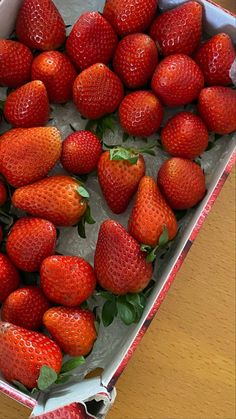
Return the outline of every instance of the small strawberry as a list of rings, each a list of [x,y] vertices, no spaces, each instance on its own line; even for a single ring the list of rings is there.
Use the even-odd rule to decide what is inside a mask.
[[[198,110],[202,118],[210,131],[213,131],[218,134],[228,134],[236,130],[236,91],[228,87],[213,86],[211,87],[205,88],[200,92],[198,104]]]
[[[155,133],[159,128],[162,121],[163,115],[163,109],[161,104],[159,100],[152,92],[146,91],[137,91],[127,95],[123,100],[119,108],[119,116],[121,125],[124,131],[130,135],[133,136],[147,137]]]
[[[44,314],[43,321],[45,326],[59,346],[63,352],[71,356],[85,356],[90,352],[96,339],[97,335],[94,321],[95,321],[93,313],[91,311],[78,308],[57,307],[53,307]]]
[[[171,55],[163,59],[156,69],[152,81],[152,88],[154,92],[162,101],[166,106],[178,106],[190,103],[197,98],[204,85],[204,77],[198,65],[189,57],[183,54],[174,54],[176,55]]]
[[[103,16],[109,21],[118,34],[118,35],[123,36],[132,33],[139,32],[143,32],[147,29],[151,22],[155,14],[157,7],[157,0],[136,0],[135,2],[132,0],[106,0],[103,12]]]
[[[16,380],[28,388],[31,389],[37,386],[37,381],[39,377],[41,366],[47,366],[53,369],[58,373],[60,371],[62,363],[62,354],[57,344],[43,334],[25,329],[7,322],[0,322],[0,369],[3,374],[4,378],[10,382]]]
[[[156,18],[153,23],[150,30],[150,35],[157,44],[162,54],[165,56],[182,53],[187,55],[191,55],[197,47],[201,39],[202,25],[202,6],[198,3],[194,1],[189,1],[163,13]]]
[[[7,238],[6,247],[7,253],[14,264],[16,266],[23,271],[30,272],[38,271],[43,260],[55,252],[56,242],[57,236],[56,229],[52,223],[46,220],[38,218],[20,218],[13,226]]]
[[[82,14],[74,25],[66,43],[66,50],[70,58],[74,62],[78,69],[82,70],[94,64],[99,63],[108,64],[113,56],[118,41],[117,36],[113,28],[107,20],[98,12],[86,12]]]
[[[11,185],[15,187],[23,186],[41,179],[47,175],[60,157],[61,151],[61,139],[60,132],[54,127],[38,127],[34,128],[18,128],[10,130],[2,135],[0,145],[0,171]]]
[[[152,264],[147,262],[144,254],[140,249],[140,245],[125,229],[122,225],[115,221],[111,220],[107,220],[101,224],[95,252],[94,263],[95,272],[99,283],[103,288],[115,294],[120,295],[128,293],[136,293],[142,291],[147,285],[151,279],[153,271]]]
[[[62,147],[61,162],[64,168],[69,172],[76,174],[87,174],[91,172],[96,169],[98,162],[102,152],[102,148],[101,143],[98,137],[90,131],[82,130],[83,131],[78,131],[71,134],[64,140]]]
[[[154,180],[148,176],[144,176],[140,181],[137,193],[136,200],[129,219],[129,226],[128,231],[138,242],[152,246],[156,246],[163,232],[163,227],[167,227],[168,237],[171,241],[175,236],[177,232],[177,224],[175,216],[171,209],[161,194]]]
[[[204,152],[207,147],[209,137],[207,129],[201,118],[194,114],[190,112],[180,112],[168,120],[161,133],[161,141],[164,148],[168,153],[174,156],[191,159],[195,158]]]
[[[233,63],[236,56],[234,47],[230,38],[226,33],[219,33],[208,40],[202,45],[198,51],[195,56],[195,60],[201,69],[203,73],[205,81],[207,85],[221,85],[226,86],[232,83],[229,73],[231,67]]]
[[[23,2],[17,16],[16,25],[16,34],[19,40],[30,48],[38,50],[45,50],[56,49],[62,45],[66,36],[65,24],[58,10],[52,0],[29,0],[23,0]]]
[[[7,190],[5,185],[3,181],[0,180],[0,207],[4,205],[7,199]]]
[[[132,34],[125,37],[119,43],[114,56],[113,63],[114,70],[116,73],[127,87],[132,89],[139,88],[147,84],[152,77],[158,61],[158,52],[154,41],[146,34],[139,33],[137,34]]]
[[[0,85],[6,86],[14,88],[22,85],[30,80],[30,76],[31,66],[33,60],[33,56],[29,48],[22,44],[22,43],[10,40],[0,39]]]
[[[4,115],[8,122],[15,127],[31,127],[42,126],[46,124],[49,118],[49,105],[47,93],[46,89],[44,85],[41,81],[37,80],[38,81],[32,81],[22,86],[15,91],[9,94],[5,103],[4,110]]]
[[[40,269],[40,284],[46,296],[55,303],[63,305],[67,307],[72,307],[80,305],[83,302],[93,293],[96,285],[96,278],[93,269],[89,263],[82,258],[75,256],[67,256],[55,255],[44,259]]]
[[[27,286],[29,287],[20,288],[12,292],[7,298],[4,302],[2,307],[1,314],[1,319],[8,322],[22,327],[26,329],[35,330],[39,328],[42,324],[43,316],[45,312],[49,309],[50,305],[46,299],[39,287],[33,286]]]
[[[8,257],[3,254],[0,253],[0,302],[3,302],[8,296],[13,291],[18,288],[20,280],[20,277],[18,271]]]
[[[171,207],[178,210],[190,208],[196,205],[200,201],[202,200],[206,192],[205,177],[204,173],[199,165],[190,160],[174,157],[164,162],[159,171],[157,181],[160,188],[164,196]]]
[[[78,110],[84,118],[93,119],[97,119],[115,111],[118,107],[124,95],[123,86],[117,75],[111,71],[108,67],[103,64],[98,63],[91,66],[80,73],[75,80],[73,88],[73,100]]]
[[[40,54],[34,59],[32,66],[32,80],[41,80],[45,84],[49,98],[50,102],[57,103],[62,103],[66,102],[70,100],[72,96],[72,90],[73,84],[77,74],[75,69],[68,57],[64,54],[60,52],[56,51],[48,51]]]

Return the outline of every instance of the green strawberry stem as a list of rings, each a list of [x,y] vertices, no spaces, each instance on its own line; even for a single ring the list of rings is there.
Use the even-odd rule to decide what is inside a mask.
[[[140,250],[147,253],[146,261],[152,263],[156,259],[157,253],[159,249],[166,246],[169,241],[168,229],[167,228],[164,224],[163,227],[163,231],[159,239],[159,240],[158,244],[154,247],[144,244],[141,245]]]

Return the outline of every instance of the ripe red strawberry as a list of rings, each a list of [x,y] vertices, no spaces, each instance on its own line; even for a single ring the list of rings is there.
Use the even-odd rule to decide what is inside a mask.
[[[191,55],[197,47],[201,39],[202,25],[202,6],[198,3],[194,1],[189,1],[163,13],[156,18],[153,23],[150,30],[150,36],[154,39],[163,55],[166,56],[173,54],[182,53],[187,55]]]
[[[203,73],[206,85],[221,85],[226,86],[232,83],[229,73],[231,67],[235,58],[235,50],[231,40],[229,36],[225,33],[219,33],[208,40],[202,45],[198,51],[195,56],[195,60],[201,69]]]
[[[158,52],[155,43],[148,35],[139,33],[137,34],[132,34],[125,37],[119,43],[114,56],[113,63],[114,70],[128,88],[134,89],[146,85],[151,78],[158,62]]]
[[[3,181],[0,180],[0,207],[4,205],[7,199],[7,190],[5,184],[4,185]]]
[[[57,344],[43,334],[33,331],[27,330],[21,327],[5,322],[0,322],[0,369],[5,379],[9,381],[16,380],[20,382],[29,389],[31,389],[37,386],[37,380],[42,366],[47,366],[59,373],[62,365],[62,354]]]
[[[236,130],[236,91],[228,87],[213,86],[211,87],[205,88],[200,92],[198,106],[198,110],[202,118],[210,131],[213,131],[219,134],[228,134]]]
[[[40,271],[40,284],[46,296],[55,303],[70,307],[78,306],[88,298],[94,291],[96,284],[96,278],[93,269],[89,263],[82,258],[75,256],[66,256],[56,255],[46,258],[42,263]]]
[[[119,35],[122,36],[132,33],[138,32],[142,32],[146,30],[150,24],[155,14],[157,7],[157,0],[136,0],[135,2],[132,0],[106,0],[103,12],[103,16],[109,21]]]
[[[33,127],[45,125],[48,120],[49,116],[49,105],[47,93],[46,89],[44,85],[41,81],[37,80],[38,81],[32,81],[22,86],[15,91],[9,94],[5,103],[4,110],[4,114],[9,123],[16,127]]]
[[[171,208],[178,209],[186,209],[195,206],[204,197],[206,190],[204,173],[199,165],[189,160],[175,157],[166,161],[161,167],[159,171],[157,181],[160,188]]]
[[[45,50],[56,49],[62,45],[65,39],[66,33],[64,22],[58,10],[52,0],[29,0],[24,0],[18,14],[16,24],[16,34],[20,41],[32,49]]]
[[[98,63],[91,66],[78,75],[74,83],[73,90],[73,100],[77,108],[81,115],[89,119],[97,119],[102,117],[107,114],[114,112],[118,107],[124,95],[123,86],[117,75],[111,71],[108,67],[103,64]]]
[[[76,174],[87,174],[91,172],[96,169],[98,162],[102,152],[102,148],[101,143],[98,137],[90,131],[82,130],[83,131],[78,131],[71,134],[63,141],[62,149],[61,162],[64,168],[69,172]]]
[[[46,298],[38,287],[34,286],[27,286],[29,287],[20,288],[12,292],[7,298],[4,302],[2,307],[1,314],[1,319],[8,322],[22,327],[26,329],[35,330],[39,328],[42,324],[43,318],[44,313],[49,309],[50,305]]]
[[[94,316],[91,311],[78,308],[53,307],[44,314],[43,321],[45,326],[48,330],[63,352],[71,356],[85,356],[90,352],[96,339],[97,335],[94,320]]]
[[[82,14],[74,25],[66,43],[66,50],[70,58],[74,62],[78,69],[82,70],[92,65],[92,64],[101,63],[108,64],[113,56],[118,41],[117,36],[113,28],[107,20],[98,12],[86,12]]]
[[[60,52],[56,51],[50,51],[39,54],[34,60],[32,66],[32,80],[41,80],[45,84],[49,98],[50,102],[57,103],[62,103],[66,102],[70,100],[72,96],[72,90],[73,84],[77,74],[75,69],[68,57],[64,54]]]
[[[165,57],[157,67],[153,76],[152,83],[152,89],[165,105],[170,106],[174,106],[183,105],[191,102],[197,98],[204,85],[204,77],[198,65],[189,57],[183,54],[177,54]]]
[[[128,205],[133,195],[136,191],[140,180],[145,174],[145,163],[142,155],[138,153],[137,154],[131,150],[119,148],[108,151],[106,151],[102,154],[98,163],[98,177],[101,189],[108,205],[113,212],[117,214],[124,212]]]
[[[101,224],[95,252],[94,264],[96,276],[99,283],[103,288],[115,294],[121,295],[128,293],[136,293],[142,291],[148,284],[152,276],[153,271],[152,264],[147,262],[144,254],[140,249],[140,245],[125,229],[122,225],[115,221],[111,220],[107,220]]]
[[[30,76],[31,66],[33,60],[33,56],[29,48],[22,44],[22,43],[10,40],[0,39],[0,85],[6,86],[14,88],[22,85],[30,80]]]
[[[36,181],[46,176],[60,157],[61,151],[61,139],[60,132],[54,127],[39,127],[37,128],[18,128],[10,130],[3,135],[2,134],[0,145],[0,171],[11,185],[15,187],[23,186]]]
[[[80,185],[76,180],[68,176],[56,175],[58,176],[52,176],[18,189],[17,188],[12,197],[12,202],[14,206],[35,216],[47,219],[56,225],[64,226],[68,226],[77,224],[87,209],[87,201],[80,194]]]
[[[177,222],[174,214],[169,206],[161,194],[154,180],[148,176],[144,176],[140,181],[137,193],[136,200],[129,219],[129,232],[137,241],[151,246],[155,246],[158,244],[160,237],[163,232],[163,227],[167,228],[169,240],[172,240],[175,236],[177,232]]]
[[[204,152],[207,147],[209,137],[207,129],[201,118],[194,114],[190,112],[181,112],[169,119],[165,126],[162,130],[161,135],[161,141],[164,148],[167,152],[173,156],[181,157],[191,159],[195,158]]]
[[[30,272],[38,271],[43,260],[50,255],[54,254],[56,245],[57,234],[56,233],[56,229],[52,223],[46,220],[38,218],[20,218],[13,226],[7,238],[6,247],[8,255],[14,264],[16,266],[23,271]]]
[[[130,135],[133,136],[147,137],[155,133],[159,128],[162,121],[163,115],[163,109],[161,104],[159,100],[152,92],[146,91],[138,91],[129,94],[125,97],[121,103],[119,110],[119,116],[121,125],[124,131]]]
[[[20,277],[18,271],[8,257],[3,254],[0,253],[0,302],[3,302],[8,296],[13,291],[18,288],[20,280]]]

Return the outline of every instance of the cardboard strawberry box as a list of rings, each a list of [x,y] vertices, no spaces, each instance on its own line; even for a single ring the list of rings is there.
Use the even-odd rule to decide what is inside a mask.
[[[155,265],[154,276],[155,282],[140,322],[129,326],[124,325],[118,318],[106,329],[101,323],[97,340],[92,351],[86,359],[86,363],[76,369],[73,373],[73,377],[69,382],[59,386],[52,386],[50,391],[42,392],[28,395],[17,389],[1,377],[0,382],[0,391],[32,409],[31,417],[44,418],[91,418],[95,417],[104,418],[115,400],[116,393],[115,384],[160,306],[201,227],[233,166],[236,157],[235,142],[235,133],[218,138],[212,149],[204,153],[201,157],[201,164],[206,174],[207,194],[198,206],[188,211],[179,222],[180,230],[178,235],[164,256],[159,254]],[[86,241],[78,237],[76,228],[62,228],[58,249],[59,253],[82,256],[93,264],[93,253],[95,248],[99,226],[105,218],[112,218],[119,221],[126,226],[131,207],[121,216],[114,216],[104,203],[96,177],[92,177],[85,183],[93,199],[91,205],[96,224],[88,227]],[[201,0],[204,10],[204,34],[209,35],[224,31],[229,34],[232,39],[236,39],[235,16],[212,2],[205,0]],[[48,124],[58,126],[64,138],[71,133],[70,123],[76,130],[85,128],[85,121],[80,116],[71,102],[64,105],[53,105],[52,121]],[[89,10],[102,10],[104,2],[100,0],[91,0],[87,2],[72,0],[54,0],[65,21],[66,25],[73,25],[82,12]],[[8,37],[13,31],[17,13],[22,0],[0,0],[0,38]],[[155,178],[158,169],[167,156],[162,150],[157,153],[156,157],[148,156],[146,160],[147,166],[147,173]],[[122,135],[121,129],[118,125],[114,133],[107,133],[103,142],[111,144],[121,143]],[[159,8],[164,11],[184,2],[176,0],[159,0]],[[6,88],[0,88],[0,99],[4,99],[6,95]],[[165,120],[169,117],[171,112],[176,114],[176,110],[167,112]],[[235,68],[230,76],[236,80]],[[142,140],[136,140],[136,145],[143,144]],[[188,109],[192,110],[192,105],[188,105]],[[4,124],[0,129],[4,132]],[[100,298],[99,303],[105,302]],[[96,374],[89,374],[95,370]]]

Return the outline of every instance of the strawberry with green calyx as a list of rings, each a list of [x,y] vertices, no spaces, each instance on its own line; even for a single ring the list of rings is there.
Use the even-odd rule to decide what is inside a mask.
[[[146,244],[142,244],[140,248],[141,250],[142,251],[147,253],[147,255],[146,260],[149,262],[154,262],[156,258],[157,254],[157,252],[160,248],[164,248],[170,242],[168,232],[167,226],[163,225],[163,230],[158,242],[158,244],[154,247],[151,246]]]

